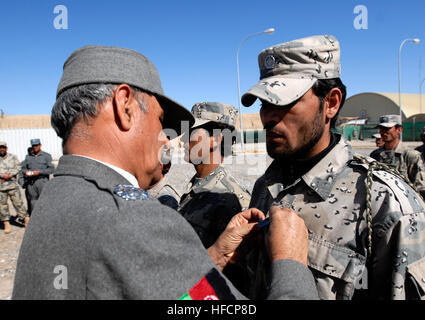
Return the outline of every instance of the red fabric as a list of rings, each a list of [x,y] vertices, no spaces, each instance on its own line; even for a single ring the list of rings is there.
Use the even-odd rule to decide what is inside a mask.
[[[208,281],[205,276],[194,286],[188,292],[193,301],[194,300],[218,300],[218,298],[215,291]]]

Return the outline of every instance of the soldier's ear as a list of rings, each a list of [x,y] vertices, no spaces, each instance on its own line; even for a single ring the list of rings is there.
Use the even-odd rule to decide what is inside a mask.
[[[333,119],[338,113],[341,103],[342,97],[342,93],[340,89],[338,88],[332,88],[329,92],[325,99],[324,104],[324,111],[328,120]]]
[[[131,88],[126,84],[120,84],[116,89],[113,98],[113,104],[115,120],[117,124],[122,130],[127,131],[131,128],[135,113],[135,105],[138,108],[137,102],[133,95]]]

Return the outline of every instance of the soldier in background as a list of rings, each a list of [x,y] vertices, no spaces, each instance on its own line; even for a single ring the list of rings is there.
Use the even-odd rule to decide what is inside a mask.
[[[421,130],[421,132],[420,137],[423,144],[414,149],[421,153],[422,159],[424,162],[425,160],[425,128],[424,126]]]
[[[17,177],[21,169],[20,163],[16,156],[7,152],[8,148],[6,142],[2,141],[0,143],[0,216],[4,226],[4,232],[7,234],[11,232],[10,222],[10,214],[7,201],[9,197],[16,211],[18,219],[26,226],[29,222],[29,218],[22,199],[20,189],[17,181]]]
[[[224,134],[230,134],[235,127],[237,112],[236,108],[219,102],[203,102],[193,105],[192,112],[195,118],[195,123],[190,132],[190,137],[185,138],[185,160],[193,164],[196,171],[181,198],[178,211],[194,228],[206,248],[212,245],[223,231],[228,223],[234,215],[248,208],[250,199],[250,193],[241,187],[237,181],[233,178],[221,164],[225,156],[231,155],[232,140],[224,139]]]
[[[41,150],[42,145],[40,139],[31,139],[30,144],[31,142],[32,153],[28,154],[22,164],[22,173],[24,177],[26,187],[25,192],[27,200],[29,214],[31,214],[36,202],[39,198],[45,184],[49,179],[49,175],[54,173],[54,166],[52,163],[52,158],[50,154]]]
[[[408,179],[416,188],[425,200],[425,170],[423,161],[421,155],[418,151],[409,149],[400,142],[400,136],[402,132],[401,118],[400,115],[390,114],[392,115],[385,115],[380,117],[379,128],[381,137],[384,142],[384,146],[375,150],[371,153],[371,157],[378,161],[388,165],[396,169]]]
[[[380,148],[381,147],[384,145],[384,141],[382,139],[381,135],[378,133],[377,133],[372,136],[376,139],[375,140],[376,147]]]
[[[277,45],[264,50],[259,54],[260,81],[241,97],[244,106],[251,106],[258,97],[262,103],[260,117],[266,131],[267,152],[274,160],[265,173],[254,185],[250,207],[259,209],[266,213],[273,205],[292,209],[304,220],[309,231],[309,243],[308,264],[315,278],[320,299],[424,299],[425,249],[425,205],[420,196],[396,173],[370,158],[355,154],[351,146],[339,134],[331,133],[345,100],[346,89],[340,78],[340,49],[338,40],[334,36],[325,35],[304,38]],[[264,249],[253,254],[247,268],[252,271],[252,298],[263,298],[270,282],[268,260]]]

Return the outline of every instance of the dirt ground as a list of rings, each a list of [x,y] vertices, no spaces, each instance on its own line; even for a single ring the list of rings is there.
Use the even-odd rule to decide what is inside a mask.
[[[15,269],[21,243],[24,235],[25,229],[21,224],[14,222],[12,217],[11,222],[11,226],[12,232],[9,234],[5,234],[3,224],[0,222],[0,300],[11,299]],[[9,207],[11,211],[11,215],[15,216],[16,212],[13,207],[9,199]],[[26,205],[25,195],[22,189],[22,199]]]
[[[24,235],[25,229],[17,223],[11,223],[12,233],[8,234],[4,234],[2,222],[0,225],[0,300],[6,300],[11,299],[15,270],[20,247]],[[244,155],[240,154],[235,156],[226,158],[225,166],[228,170],[239,182],[242,186],[251,191],[256,179],[263,173],[272,160],[264,153],[260,152],[258,153],[252,153]],[[173,164],[170,171],[167,176],[171,184],[175,186],[178,192],[182,193],[188,182],[195,172],[192,165],[185,163],[180,154],[173,158]],[[360,141],[356,142],[352,142],[354,149],[361,154],[368,155],[374,148],[374,144],[370,141]],[[421,144],[418,142],[406,143],[409,147],[413,148]],[[9,200],[9,206],[12,215],[16,215],[14,209]],[[26,203],[25,196],[23,195],[24,202]]]

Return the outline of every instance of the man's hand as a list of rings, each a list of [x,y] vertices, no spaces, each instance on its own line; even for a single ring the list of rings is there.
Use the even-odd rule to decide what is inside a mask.
[[[28,176],[37,176],[41,173],[40,172],[39,170],[35,170],[33,171],[29,170],[25,172],[25,175]]]
[[[9,174],[3,174],[1,177],[2,180],[9,180],[13,177]]]
[[[255,208],[251,208],[235,215],[228,224],[226,228],[217,240],[208,250],[208,252],[211,258],[216,264],[221,271],[227,264],[235,255],[235,253],[242,241],[250,235],[260,219],[266,218],[263,212]]]
[[[266,239],[266,245],[270,260],[271,262],[282,259],[290,259],[301,263],[307,266],[308,244],[308,231],[303,220],[296,213],[289,209],[273,206],[269,211],[270,224]]]

